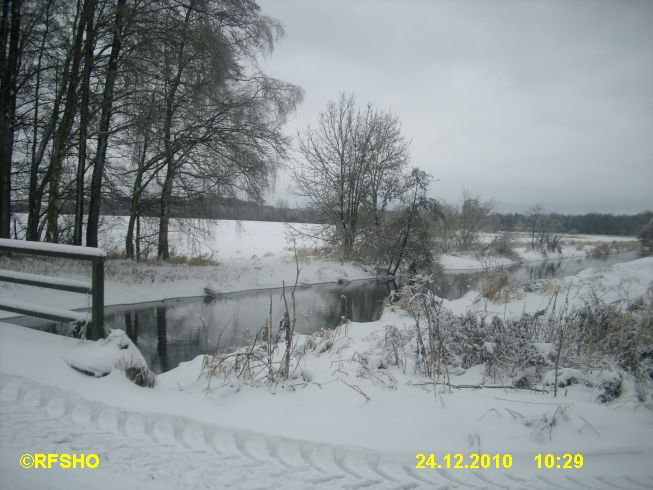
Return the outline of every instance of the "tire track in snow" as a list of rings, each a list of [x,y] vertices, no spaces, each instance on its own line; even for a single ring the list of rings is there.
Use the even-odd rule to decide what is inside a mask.
[[[74,445],[77,451],[100,452],[103,468],[145,479],[158,479],[173,486],[189,488],[204,488],[208,482],[219,482],[221,486],[248,489],[276,487],[294,489],[326,488],[333,489],[416,489],[423,488],[449,490],[482,489],[561,488],[571,490],[612,487],[628,490],[638,490],[651,487],[631,477],[617,478],[598,477],[586,483],[574,478],[557,479],[540,475],[534,480],[527,480],[504,474],[452,473],[444,471],[420,473],[410,466],[390,459],[380,453],[228,429],[179,416],[155,413],[149,414],[131,411],[84,399],[76,394],[20,377],[0,374],[0,406],[3,426],[0,439],[11,441],[16,448],[24,447],[30,436],[35,442],[34,447],[68,450]]]

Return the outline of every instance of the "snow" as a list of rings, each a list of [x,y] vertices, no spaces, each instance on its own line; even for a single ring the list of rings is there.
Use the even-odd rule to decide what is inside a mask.
[[[483,268],[482,262],[476,256],[467,254],[447,254],[440,256],[440,262],[444,269],[450,271],[479,270]],[[490,265],[492,267],[502,266],[516,263],[504,257],[493,259]]]
[[[87,281],[81,281],[58,277],[54,277],[7,270],[0,270],[0,280],[16,280],[20,282],[33,282],[44,283],[48,285],[73,287],[86,289],[87,291],[91,291],[91,283]]]
[[[543,358],[548,359],[553,359],[555,356],[556,350],[555,346],[551,343],[537,342],[532,344],[535,349]]]
[[[9,247],[23,251],[27,253],[32,252],[38,253],[41,252],[47,252],[73,254],[81,256],[86,256],[90,258],[95,257],[106,257],[106,253],[104,250],[97,248],[41,242],[34,242],[22,240],[6,239],[0,239],[0,247]]]
[[[512,259],[505,257],[490,257],[480,258],[477,254],[465,253],[456,253],[444,254],[440,256],[440,262],[445,270],[458,271],[480,270],[486,268],[504,267],[512,264],[584,257],[589,256],[596,245],[609,245],[617,251],[635,242],[637,238],[626,236],[591,235],[560,234],[561,244],[559,251],[544,253],[538,250],[532,250],[528,248],[531,238],[528,233],[518,232],[508,234],[511,240],[516,257]],[[480,233],[479,242],[487,245],[503,233]]]
[[[315,456],[304,470],[306,475],[321,474],[313,465],[325,453],[336,462],[346,460],[356,475],[370,471],[365,461],[383,461],[382,469],[413,468],[416,453],[488,452],[511,453],[516,464],[508,473],[513,478],[525,479],[529,487],[539,481],[532,465],[535,453],[583,453],[586,467],[572,472],[575,479],[594,488],[601,480],[634,489],[625,476],[639,482],[650,481],[648,463],[653,456],[653,413],[635,400],[633,389],[627,382],[625,393],[612,403],[598,404],[596,389],[582,383],[565,386],[556,399],[552,394],[506,389],[444,389],[399,368],[386,365],[381,349],[387,326],[406,327],[412,320],[400,310],[387,309],[379,322],[351,323],[329,342],[319,339],[314,349],[307,349],[295,379],[265,389],[234,380],[213,379],[211,386],[202,374],[202,356],[159,376],[153,389],[138,388],[126,380],[116,359],[125,338],[121,331],[104,341],[84,342],[5,324],[0,325],[0,379],[3,386],[27,385],[27,392],[55,393],[74,408],[68,430],[57,423],[58,448],[71,446],[73,439],[63,437],[59,432],[81,433],[109,462],[99,474],[100,481],[117,482],[122,478],[141,483],[160,456],[170,458],[170,447],[160,447],[162,439],[180,450],[174,456],[181,466],[194,464],[183,443],[189,435],[169,441],[159,434],[146,457],[125,449],[143,440],[125,433],[96,437],[81,425],[88,407],[101,407],[101,413],[117,411],[137,426],[135,433],[148,435],[146,425],[138,426],[137,420],[150,420],[169,428],[171,434],[192,432],[191,427],[227,431],[250,456],[237,456],[251,467],[251,454],[270,456],[267,448],[283,443],[286,448],[308,447]],[[3,475],[19,489],[34,482],[17,478],[13,455],[50,444],[37,429],[51,427],[49,420],[33,419],[34,431],[22,427],[19,438],[10,427],[5,428],[1,447]],[[592,278],[596,290],[611,290],[618,278],[632,280],[634,294],[647,288],[653,278],[653,258],[647,258],[613,267]],[[483,379],[481,366],[451,373],[451,385],[475,385]],[[277,460],[278,474],[268,482],[249,475],[259,486],[289,486],[295,476],[277,476],[291,471]],[[68,367],[72,359],[88,368],[103,366],[111,372],[102,378],[92,378]],[[177,488],[179,478],[163,469],[153,473],[160,489]],[[497,471],[485,471],[481,476],[511,489],[510,480]],[[469,472],[450,473],[461,485],[479,481]],[[572,369],[562,369],[558,380],[585,379]],[[554,487],[564,472],[546,472]],[[578,277],[564,280],[567,285],[581,285]],[[546,354],[554,347],[543,343],[537,348]],[[593,384],[611,375],[597,373]],[[299,346],[306,345],[308,337],[298,337]],[[191,487],[203,483],[191,478]],[[359,387],[370,400],[351,387]],[[15,416],[3,411],[11,422]],[[124,469],[128,458],[136,459]],[[355,478],[340,467],[339,472]]]
[[[72,349],[63,356],[64,361],[70,366],[81,372],[98,377],[109,375],[115,368],[124,370],[130,367],[137,368],[148,368],[145,359],[123,330],[114,329],[107,337],[96,342],[80,342]]]
[[[575,244],[586,243],[609,242],[607,243],[618,242],[628,242],[637,240],[635,236],[612,235],[600,235],[582,234],[563,233],[558,234],[564,242]],[[523,246],[531,242],[531,236],[529,232],[509,232],[512,239]],[[489,243],[496,237],[497,233],[481,233],[479,238],[482,243]]]
[[[292,250],[291,236],[296,236],[298,248],[310,247],[315,244],[313,240],[298,236],[294,230],[309,230],[313,225],[277,222],[200,219],[183,219],[171,218],[170,223],[169,239],[171,256],[208,257],[220,262],[236,260],[246,260],[251,258],[276,255],[288,255]],[[106,216],[101,217],[99,236],[99,247],[113,255],[124,252],[124,244],[129,216]],[[99,249],[32,242],[18,241],[26,247],[36,246],[45,250],[61,247],[61,250],[87,250],[91,254],[102,254]],[[140,222],[144,232],[157,223],[159,218],[143,217]],[[27,219],[26,213],[15,213],[16,219],[24,224]],[[62,215],[63,220],[71,217]],[[143,250],[147,249],[147,245],[143,244]]]
[[[95,474],[100,489],[123,483],[129,488],[154,479],[159,489],[197,487],[210,483],[210,467],[234,482],[234,488],[266,487],[311,488],[310,480],[335,474],[332,488],[343,488],[366,480],[352,476],[371,474],[370,461],[378,461],[381,474],[393,475],[395,484],[414,480],[406,468],[413,468],[416,453],[479,452],[511,453],[515,463],[509,472],[490,470],[480,473],[488,482],[486,488],[513,488],[504,474],[536,483],[532,457],[540,452],[583,453],[586,463],[584,470],[574,470],[574,478],[591,483],[598,477],[622,483],[624,475],[646,482],[646,462],[653,454],[650,411],[593,403],[589,388],[573,385],[564,399],[509,390],[455,390],[451,393],[420,384],[413,377],[395,372],[399,384],[393,391],[351,374],[347,381],[358,384],[372,398],[366,402],[359,394],[334,378],[332,363],[350,359],[352,351],[373,344],[380,323],[407,321],[402,315],[390,313],[377,324],[352,324],[348,331],[349,345],[338,353],[327,352],[310,360],[314,380],[306,388],[266,390],[240,385],[215,383],[216,388],[206,392],[206,380],[196,378],[201,364],[199,358],[159,377],[156,388],[149,390],[133,386],[118,371],[102,378],[91,378],[66,367],[65,358],[79,346],[78,341],[0,324],[0,398],[28,407],[23,411],[30,419],[29,425],[3,404],[3,425],[0,448],[1,482],[14,488],[30,488],[39,478],[17,467],[19,454],[32,451],[70,452],[74,449],[100,453],[102,464]],[[47,488],[86,488],[88,472],[69,476],[56,472]],[[235,451],[226,463],[204,447],[196,447],[192,435],[205,445],[207,432],[220,436],[219,451]],[[470,473],[450,471],[452,489],[479,481]],[[551,419],[560,407],[564,410],[552,432],[551,440],[541,436],[542,419]],[[471,369],[451,381],[460,384],[479,382],[479,371]],[[270,471],[271,448],[282,446],[282,458],[273,465],[278,471]],[[437,475],[424,473],[427,482],[442,483]],[[387,488],[376,473],[372,488]],[[555,483],[562,475],[556,472],[545,475]],[[330,464],[329,473],[314,466]],[[300,455],[306,450],[310,464]],[[180,475],[187,475],[188,481],[180,481]]]
[[[38,305],[38,304],[22,302],[12,299],[7,300],[3,298],[4,299],[0,299],[0,309],[8,307],[18,308],[25,311],[29,311],[41,316],[45,315],[65,319],[69,321],[80,321],[82,322],[88,320],[89,314],[85,312],[78,312],[55,307]]]
[[[581,305],[587,300],[589,295],[593,294],[606,302],[625,300],[633,300],[646,293],[653,278],[653,257],[646,257],[628,262],[616,264],[604,270],[595,271],[590,269],[582,270],[577,274],[563,278],[540,281],[540,285],[546,285],[548,291],[557,291],[561,301],[568,301],[569,305]],[[471,309],[489,315],[497,315],[501,317],[521,315],[524,311],[534,313],[547,307],[551,299],[552,294],[546,294],[537,291],[524,293],[520,298],[515,298],[507,302],[495,302],[484,299],[479,292],[470,291],[459,299],[453,300],[444,300],[444,306],[454,313],[462,314]]]
[[[563,368],[558,370],[557,377],[557,382],[559,387],[565,387],[577,383],[582,383],[586,382],[588,376],[579,369],[571,368]],[[555,384],[556,376],[556,370],[550,370],[544,375],[543,381],[545,385],[553,386]]]
[[[143,357],[122,331],[114,330],[106,340],[88,342],[0,323],[0,488],[155,488],[159,490],[223,486],[235,488],[501,488],[650,488],[653,481],[649,462],[653,459],[653,411],[636,400],[632,379],[624,378],[624,393],[611,403],[597,403],[598,387],[615,373],[597,371],[589,383],[571,383],[557,394],[502,388],[446,388],[389,363],[384,341],[388,332],[410,326],[412,319],[399,309],[387,308],[380,321],[350,324],[322,337],[297,336],[298,347],[305,349],[298,367],[290,381],[266,386],[218,377],[209,381],[202,372],[203,355],[157,377],[154,388],[137,387],[123,374],[126,366],[143,366]],[[176,251],[212,255],[219,265],[153,264],[111,259],[106,262],[105,304],[129,303],[202,294],[204,286],[222,292],[273,287],[294,282],[296,268],[283,223],[211,222],[213,237],[195,242],[176,232],[172,241]],[[454,314],[474,310],[487,315],[518,315],[545,307],[555,289],[576,305],[595,293],[607,301],[644,295],[653,280],[653,258],[646,258],[600,270],[587,270],[571,277],[543,282],[543,287],[501,304],[484,300],[474,290],[457,300],[443,302]],[[428,471],[415,469],[416,453],[443,455],[458,452],[511,453],[515,462],[510,470],[472,470]],[[357,265],[328,261],[313,252],[311,243],[300,242],[300,281],[310,283],[373,277],[373,273]],[[21,453],[38,452],[98,452],[103,463],[94,471],[22,470],[17,463]],[[44,309],[76,306],[72,294],[17,285],[0,285],[2,301],[34,300]],[[18,264],[25,273],[51,273],[74,281],[88,278],[88,270],[77,264],[25,259]],[[575,470],[535,470],[533,456],[545,453],[583,453],[586,466]],[[478,385],[485,377],[483,365],[452,370],[450,384],[458,386]],[[471,269],[479,260],[460,256],[444,262]],[[575,370],[564,367],[557,381],[579,379]],[[552,357],[556,346],[542,343],[534,347],[543,355]],[[125,225],[122,217],[107,219],[106,230]],[[118,233],[106,235],[105,247],[110,248]]]
[[[563,234],[564,239],[569,241],[578,242],[625,242],[632,241],[636,240],[636,237],[629,236],[607,235],[593,235],[571,234]]]
[[[445,270],[458,271],[468,270],[468,271],[509,266],[514,264],[530,262],[538,262],[571,258],[586,257],[590,254],[593,247],[592,242],[589,241],[580,245],[563,245],[560,252],[550,252],[545,254],[539,251],[526,249],[527,247],[517,245],[514,249],[517,258],[513,260],[506,257],[490,257],[482,259],[476,255],[468,254],[444,254],[440,256],[440,262]],[[605,243],[609,240],[602,240],[606,237],[596,236],[596,242]],[[624,242],[632,241],[630,240],[620,240]]]

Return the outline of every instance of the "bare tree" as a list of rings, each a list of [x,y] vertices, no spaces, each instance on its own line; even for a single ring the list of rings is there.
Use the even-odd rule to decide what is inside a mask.
[[[49,173],[41,169],[60,117],[60,109],[66,90],[66,85],[62,80],[70,62],[69,34],[57,20],[69,18],[74,25],[74,16],[71,12],[71,6],[64,7],[55,0],[47,0],[46,4],[29,13],[34,17],[33,40],[26,43],[28,50],[25,54],[28,59],[32,59],[35,67],[32,73],[24,73],[24,92],[21,102],[25,112],[23,116],[26,120],[31,110],[31,125],[26,160],[29,166],[28,189],[28,219],[26,233],[27,240],[38,241],[43,226],[41,208],[43,198],[49,183]]]
[[[408,143],[401,134],[401,125],[397,116],[389,112],[374,113],[371,123],[371,137],[369,157],[371,161],[369,168],[369,198],[364,204],[369,206],[373,225],[378,227],[382,216],[391,202],[399,198],[404,194],[406,186],[411,187],[411,183],[406,183],[402,174],[408,164],[409,158]],[[410,175],[414,177],[416,175],[414,171]]]
[[[545,253],[550,252],[560,251],[560,239],[559,232],[561,226],[557,215],[546,212],[544,208],[540,205],[535,205],[528,210],[526,214],[526,222],[530,236],[530,241],[529,248],[535,250],[539,250]]]
[[[272,78],[256,69],[258,54],[270,52],[282,31],[280,24],[261,14],[258,6],[250,1],[222,2],[195,0],[182,5],[174,1],[163,15],[153,15],[152,22],[160,28],[147,31],[144,44],[148,51],[138,51],[140,63],[152,85],[158,88],[154,102],[162,116],[160,128],[161,138],[152,142],[150,152],[161,155],[155,171],[159,194],[159,223],[158,258],[167,259],[170,253],[168,239],[172,199],[205,195],[220,196],[242,194],[259,201],[273,173],[285,158],[289,141],[282,131],[285,118],[301,99],[302,93],[298,87]]]
[[[461,250],[469,250],[473,249],[478,240],[478,234],[488,222],[490,213],[493,207],[493,201],[480,202],[480,196],[473,196],[465,191],[463,194],[463,201],[460,212],[458,223],[458,245]]]
[[[442,202],[440,218],[435,225],[435,231],[437,239],[437,246],[440,252],[445,253],[450,253],[456,245],[460,216],[460,212],[457,206]]]
[[[69,55],[70,63],[64,73],[62,81],[66,88],[62,115],[54,135],[51,156],[48,170],[49,186],[48,199],[46,240],[56,243],[59,239],[58,221],[60,208],[60,186],[64,160],[72,134],[75,117],[78,111],[78,90],[80,78],[80,68],[82,57],[83,37],[89,18],[93,16],[94,0],[84,0],[77,5],[77,19]]]
[[[140,250],[140,229],[139,225],[142,212],[143,196],[148,185],[156,174],[150,171],[159,162],[159,157],[155,155],[154,158],[148,158],[151,146],[156,143],[154,134],[155,120],[158,115],[154,102],[154,95],[138,102],[138,114],[136,122],[132,128],[134,134],[133,167],[133,180],[130,198],[130,211],[125,243],[125,253],[127,258],[138,259]],[[134,235],[136,228],[136,237]]]
[[[95,32],[94,21],[96,4],[96,0],[91,0],[89,7],[91,13],[86,16],[85,22],[84,63],[81,82],[80,119],[79,124],[79,152],[76,176],[75,199],[75,218],[73,238],[73,243],[77,245],[82,245],[82,232],[84,212],[84,176],[86,171],[87,149],[87,141],[89,129],[91,85],[90,82],[94,59],[95,41]]]
[[[434,230],[437,237],[436,247],[443,253],[449,253],[454,250],[466,252],[471,251],[476,251],[482,246],[479,242],[479,233],[483,230],[489,228],[492,220],[490,215],[494,205],[493,200],[484,201],[478,196],[473,196],[465,190],[462,203],[455,205],[446,203],[442,205],[439,219],[435,225]]]
[[[335,226],[335,234],[330,238],[342,248],[344,256],[351,257],[366,219],[378,225],[381,215],[391,201],[398,196],[401,186],[401,173],[409,159],[407,142],[402,136],[398,118],[391,113],[376,110],[369,104],[364,110],[358,107],[354,96],[342,93],[337,101],[330,101],[325,110],[320,113],[316,127],[308,126],[299,137],[299,148],[303,158],[293,169],[294,180],[293,193],[303,198],[323,215],[329,223]]]
[[[98,228],[102,182],[107,150],[114,99],[114,88],[118,70],[119,57],[123,39],[123,25],[125,21],[126,5],[126,0],[117,0],[113,28],[113,38],[111,44],[111,51],[108,64],[101,105],[101,113],[96,156],[93,165],[93,171],[91,183],[89,209],[86,239],[86,245],[92,247],[98,247]]]
[[[538,237],[541,233],[544,225],[546,211],[542,205],[537,204],[529,208],[525,214],[527,226],[530,236],[530,249],[535,249],[538,241]]]
[[[259,69],[258,56],[269,53],[283,32],[279,23],[263,14],[254,1],[174,0],[7,0],[3,1],[0,108],[2,223],[8,233],[10,204],[17,203],[28,208],[27,239],[38,240],[46,228],[47,240],[80,243],[86,194],[89,198],[86,245],[97,246],[101,200],[109,193],[131,202],[131,216],[126,242],[131,243],[146,201],[150,212],[158,200],[159,210],[158,245],[160,258],[169,256],[168,231],[172,203],[198,198],[245,197],[260,201],[270,178],[286,158],[290,139],[283,133],[284,120],[300,101],[303,93],[297,86],[269,77]],[[70,229],[62,226],[61,214],[75,213]]]
[[[423,268],[430,266],[432,262],[434,246],[430,226],[440,215],[440,204],[434,199],[427,197],[427,192],[431,177],[425,172],[415,167],[405,178],[404,191],[401,197],[402,206],[390,216],[385,227],[381,228],[376,243],[381,244],[388,251],[385,258],[387,265],[386,271],[392,275],[396,275],[403,261],[410,261],[409,271],[415,272],[418,267]]]
[[[22,0],[4,0],[0,22],[0,163],[0,238],[10,238],[11,198],[11,172],[14,141],[16,106],[17,81],[21,55],[21,16]]]

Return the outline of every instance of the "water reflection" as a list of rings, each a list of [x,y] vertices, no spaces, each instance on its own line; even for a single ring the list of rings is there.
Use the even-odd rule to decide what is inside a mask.
[[[224,294],[208,301],[202,298],[194,298],[110,308],[105,320],[113,327],[124,329],[128,335],[138,346],[155,372],[164,372],[201,353],[209,353],[242,345],[264,325],[272,307],[272,323],[277,327],[285,309],[280,289]],[[371,321],[380,318],[382,304],[386,296],[397,287],[394,281],[358,281],[346,285],[326,284],[296,289],[296,332],[301,333],[311,333],[322,328],[333,328],[343,315],[354,321]],[[290,301],[288,290],[285,297]]]
[[[156,308],[157,340],[157,352],[160,364],[161,371],[164,372],[169,370],[168,363],[167,344],[167,333],[166,306],[160,306]],[[132,340],[136,343],[135,339]]]

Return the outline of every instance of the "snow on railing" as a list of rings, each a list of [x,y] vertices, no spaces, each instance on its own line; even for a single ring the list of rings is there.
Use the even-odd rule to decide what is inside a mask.
[[[105,251],[96,248],[7,239],[0,239],[0,252],[63,258],[90,261],[92,265],[92,273],[91,284],[77,280],[5,270],[0,270],[0,281],[4,281],[72,292],[87,294],[92,294],[92,305],[91,322],[87,329],[87,338],[94,340],[104,336],[104,261],[106,257]],[[57,308],[46,307],[14,301],[6,301],[0,300],[0,309],[17,313],[27,315],[59,321],[84,321],[87,317],[83,313]]]
[[[106,258],[106,252],[98,248],[50,243],[8,239],[0,239],[0,249],[12,252],[25,253],[55,257],[74,258],[82,258],[88,260],[94,258]]]

